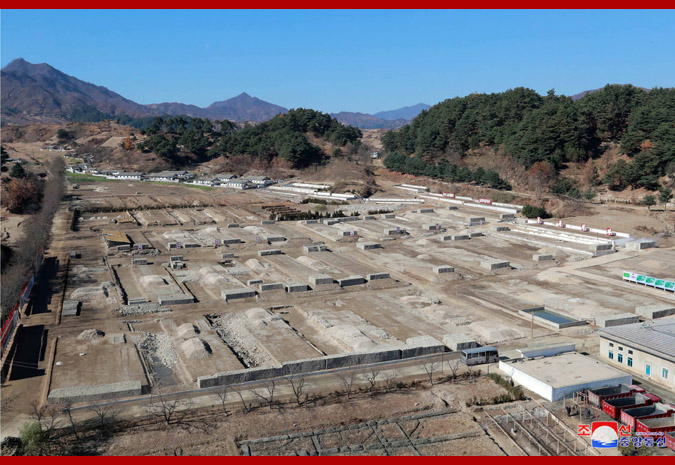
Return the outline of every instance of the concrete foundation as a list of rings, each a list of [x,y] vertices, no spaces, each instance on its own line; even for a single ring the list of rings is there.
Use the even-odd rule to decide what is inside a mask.
[[[553,256],[549,254],[534,254],[532,257],[533,261],[537,262],[544,261],[548,261],[553,260]]]
[[[392,229],[388,228],[384,228],[383,232],[385,236],[386,235],[400,235],[405,234],[408,232],[406,230],[402,228]]]
[[[279,249],[269,249],[265,250],[262,250],[258,251],[258,254],[261,258],[262,256],[275,255],[282,254],[282,251]]]
[[[279,242],[283,242],[287,240],[287,238],[283,236],[279,235],[269,235],[271,236],[266,236],[265,238],[268,243]]]
[[[338,279],[338,283],[340,284],[340,287],[344,287],[356,285],[365,284],[366,280],[361,276],[355,276],[357,275],[353,276],[350,276],[342,279]]]
[[[439,230],[443,229],[443,226],[439,224],[424,224],[423,227],[424,230]]]
[[[158,303],[161,305],[172,305],[185,304],[189,304],[194,302],[194,297],[184,294],[181,295],[177,295],[163,296],[158,298]]]
[[[264,283],[262,279],[251,279],[247,281],[247,285],[250,286],[256,284]]]
[[[505,221],[511,221],[515,219],[515,215],[513,214],[507,214],[505,213],[500,215],[500,220]]]
[[[329,275],[325,274],[319,274],[321,275],[310,276],[309,280],[312,285],[321,285],[332,284],[334,283],[334,279]]]
[[[80,306],[80,302],[76,300],[64,300],[62,307],[62,316],[77,316]]]
[[[629,313],[623,313],[623,314],[607,316],[600,316],[595,318],[595,324],[600,327],[609,327],[635,323],[639,322],[639,316]]]
[[[299,283],[295,282],[297,283],[290,283],[285,286],[286,292],[291,293],[301,292],[305,292],[308,291],[308,286],[303,283]]]
[[[505,268],[510,268],[510,262],[496,259],[492,259],[490,260],[485,260],[481,261],[481,267],[485,269],[491,270],[495,270]]]
[[[448,235],[450,236],[445,236],[443,237],[443,241],[454,241],[467,240],[471,239],[469,235]]]
[[[234,258],[235,254],[233,253],[225,253],[221,254],[221,259],[226,260],[230,260]]]
[[[227,225],[227,228],[238,228],[240,227],[239,223],[231,223]]]
[[[132,265],[147,265],[148,263],[148,262],[147,258],[132,258]]]
[[[639,240],[626,243],[626,248],[630,250],[641,250],[651,248],[656,248],[656,243],[652,240]]]
[[[419,213],[425,213],[423,214],[430,213],[434,213],[434,209],[432,208],[424,208],[426,209],[421,209],[420,208]]]
[[[377,273],[369,274],[366,276],[368,281],[371,281],[381,279],[390,279],[390,274],[385,272],[379,272],[381,273]]]
[[[180,256],[170,256],[170,262],[183,261],[183,257],[182,255]]]
[[[406,341],[406,348],[401,349],[401,358],[407,358],[430,354],[445,352],[446,346],[431,336],[418,336],[416,337],[408,338]]]
[[[262,220],[261,223],[263,225],[269,225],[277,223],[273,220]]]
[[[503,232],[510,231],[510,227],[508,226],[504,226],[496,225],[489,228],[494,232]]]
[[[395,218],[395,214],[384,214],[383,217],[385,219],[393,219]]]
[[[277,290],[284,290],[285,286],[284,287],[284,283],[278,282],[276,283],[270,283],[260,284],[259,288],[261,292]]]
[[[69,401],[74,403],[136,396],[140,396],[142,387],[140,381],[126,381],[122,382],[102,385],[73,387],[52,390],[48,396],[48,403],[64,403]]]
[[[221,244],[224,245],[229,245],[242,243],[241,239],[237,238],[226,237],[221,239]]]
[[[447,334],[443,336],[443,344],[451,350],[456,351],[478,347],[480,345],[472,338],[466,334],[458,333],[460,334]]]
[[[303,249],[306,253],[315,252],[321,252],[328,251],[328,249],[326,245],[305,245],[304,247],[303,245]]]
[[[454,267],[447,265],[441,265],[437,266],[434,266],[433,269],[434,273],[438,274],[445,273],[449,273],[454,272]]]
[[[240,289],[224,290],[221,291],[221,297],[227,302],[234,300],[246,298],[251,298],[256,296],[256,291],[251,289],[245,288]]]
[[[470,238],[482,237],[485,235],[481,232],[474,232],[470,233]]]
[[[380,243],[372,242],[359,242],[356,244],[358,249],[365,250],[370,250],[382,248],[381,244]]]
[[[640,306],[636,307],[635,312],[638,315],[651,319],[661,318],[666,316],[675,315],[675,306],[671,304],[658,304],[656,305]]]

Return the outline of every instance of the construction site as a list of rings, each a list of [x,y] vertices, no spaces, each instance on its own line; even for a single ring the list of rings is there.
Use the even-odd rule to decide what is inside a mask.
[[[424,379],[430,374],[420,367],[457,360],[462,349],[496,345],[506,357],[534,344],[570,344],[589,358],[598,351],[597,329],[619,320],[638,321],[637,306],[675,306],[675,295],[667,290],[633,284],[622,278],[625,270],[666,278],[673,269],[675,250],[616,231],[608,235],[605,225],[551,225],[521,217],[519,205],[498,205],[395,190],[375,198],[345,202],[327,209],[326,214],[339,209],[344,216],[282,221],[272,219],[276,213],[312,213],[313,204],[298,202],[304,195],[261,189],[213,194],[192,189],[111,182],[79,185],[58,216],[56,227],[62,229],[52,255],[58,260],[50,288],[53,294],[43,310],[29,310],[24,325],[44,319],[42,342],[32,355],[15,351],[8,360],[9,389],[31,389],[44,404],[81,406],[124,399],[146,401],[161,392],[183,392],[213,398],[213,391],[292,377],[312,377],[317,390],[335,388],[321,378],[355,369],[365,385],[368,372],[394,370],[410,379]],[[452,454],[471,453],[471,443],[481,444],[485,454],[589,454],[581,438],[564,439],[575,427],[539,405],[514,403],[509,411],[487,409],[477,417],[466,410],[470,399],[450,393],[439,410],[393,412],[391,417],[333,426],[263,438],[249,437],[237,442],[235,451],[244,455],[287,454]],[[522,438],[509,439],[511,425],[561,436],[562,440],[522,443]],[[486,399],[503,394],[503,388],[486,378]],[[21,373],[31,362],[42,368],[40,377]],[[458,384],[443,389],[467,389]],[[459,425],[450,430],[439,425]]]

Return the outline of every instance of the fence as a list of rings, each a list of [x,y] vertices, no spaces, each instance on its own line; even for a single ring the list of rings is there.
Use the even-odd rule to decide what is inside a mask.
[[[18,326],[22,311],[31,294],[33,286],[44,261],[44,249],[41,249],[40,254],[40,264],[36,270],[25,284],[16,304],[3,324],[0,333],[0,339],[1,343],[0,348],[0,359],[4,357],[6,349],[8,349],[10,342],[15,331]]]

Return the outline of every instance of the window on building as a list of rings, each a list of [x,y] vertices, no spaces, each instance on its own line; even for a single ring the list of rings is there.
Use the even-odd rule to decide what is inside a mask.
[[[633,359],[630,357],[628,357],[627,360],[627,365],[628,367],[632,367],[633,365]]]
[[[662,368],[662,376],[664,379],[668,379],[669,372],[668,369],[664,368]]]
[[[628,350],[628,354],[632,355],[633,354],[633,350]]]
[[[614,347],[614,344],[610,342],[609,345],[609,347]]]
[[[617,354],[617,362],[619,363],[623,363],[623,354]]]
[[[608,357],[611,361],[613,358],[613,353],[614,352],[610,351],[608,353]]]
[[[651,374],[651,365],[647,363],[646,365],[645,363],[645,372],[647,376],[650,376]]]
[[[622,351],[624,349],[622,348],[624,347],[620,346],[619,345],[618,350]]]

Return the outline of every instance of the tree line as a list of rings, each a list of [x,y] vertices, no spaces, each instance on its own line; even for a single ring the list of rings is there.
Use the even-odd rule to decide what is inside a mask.
[[[136,147],[144,152],[152,152],[178,163],[185,162],[189,159],[205,160],[223,156],[229,158],[243,155],[252,156],[265,161],[270,161],[277,157],[285,160],[292,168],[302,168],[323,162],[326,155],[322,149],[309,141],[308,134],[328,142],[337,147],[346,147],[349,143],[352,147],[358,147],[362,133],[358,128],[343,125],[327,114],[307,109],[294,109],[283,115],[278,115],[268,121],[253,125],[248,124],[241,130],[237,130],[233,123],[227,120],[213,122],[207,119],[182,117],[166,118],[158,118],[140,132],[147,138]]]
[[[388,155],[383,162],[386,168],[395,171],[407,174],[421,175],[453,182],[473,182],[479,185],[485,186],[497,189],[510,190],[511,186],[504,180],[500,177],[498,173],[492,170],[485,170],[480,167],[474,170],[469,169],[467,166],[462,167],[452,164],[443,158],[437,163],[427,163],[425,160],[418,156],[411,157],[398,152],[395,152]]]
[[[648,92],[632,86],[609,85],[576,101],[551,90],[543,97],[533,90],[521,87],[500,93],[471,95],[446,100],[422,112],[409,124],[396,131],[389,131],[383,137],[384,149],[390,153],[415,154],[419,157],[465,156],[469,150],[484,147],[511,156],[528,169],[537,162],[547,162],[557,172],[568,162],[584,162],[605,152],[609,143],[619,144],[621,152],[627,156],[614,163],[601,181],[618,190],[628,187],[658,189],[658,177],[675,172],[675,89],[656,88]]]

